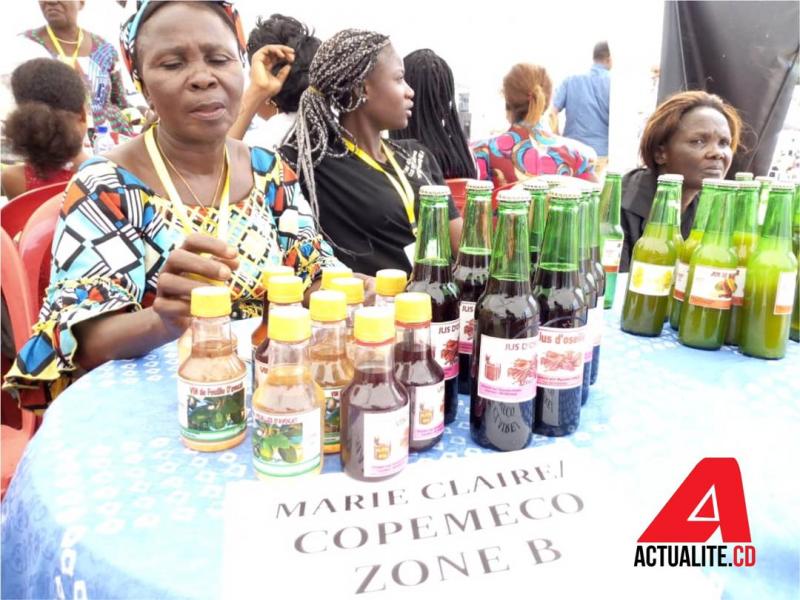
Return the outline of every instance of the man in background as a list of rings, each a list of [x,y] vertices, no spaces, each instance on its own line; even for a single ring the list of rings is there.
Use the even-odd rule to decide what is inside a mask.
[[[592,147],[598,155],[596,172],[602,172],[608,161],[608,139],[609,121],[610,71],[612,63],[609,47],[606,41],[596,43],[593,52],[594,63],[587,73],[571,76],[565,79],[556,91],[553,101],[554,114],[566,109],[566,123],[563,136],[578,140]]]

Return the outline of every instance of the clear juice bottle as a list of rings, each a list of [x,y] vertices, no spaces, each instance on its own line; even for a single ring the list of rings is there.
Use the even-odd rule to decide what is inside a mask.
[[[732,237],[732,245],[737,257],[737,265],[729,324],[725,339],[726,344],[737,345],[740,337],[742,308],[746,276],[746,267],[750,256],[756,248],[759,229],[757,219],[759,196],[759,183],[751,180],[738,180],[738,187],[734,199],[734,221]]]
[[[267,309],[267,320],[269,319],[272,309],[285,306],[301,307],[303,298],[303,283],[299,277],[292,275],[274,275],[269,278],[267,294],[269,305]],[[270,338],[267,334],[256,348],[253,357],[253,393],[265,378],[268,371],[268,348],[270,344]]]
[[[322,389],[314,382],[309,365],[309,344],[311,329],[309,311],[300,306],[272,307],[270,318],[268,357],[270,367],[265,380],[259,386],[253,396],[253,430],[252,434],[253,462],[256,474],[261,479],[270,480],[320,473],[323,463],[323,445],[324,397]]]
[[[602,254],[601,260],[606,276],[606,285],[604,299],[604,309],[610,309],[613,304],[616,287],[616,281],[620,263],[624,240],[624,233],[620,224],[621,212],[622,177],[619,172],[607,171],[600,202],[600,230]]]
[[[471,367],[472,383],[470,403],[470,432],[474,441],[482,446],[502,451],[518,450],[526,447],[531,439],[534,421],[534,403],[536,396],[536,351],[539,333],[539,309],[531,294],[528,219],[529,194],[523,191],[505,190],[498,193],[498,222],[493,242],[489,279],[484,293],[478,301],[475,311],[476,324]]]
[[[720,192],[715,194],[702,242],[692,255],[686,289],[686,298],[681,313],[678,338],[685,345],[702,349],[715,350],[721,347],[728,328],[736,275],[737,257],[731,246],[731,232],[733,225],[733,205],[737,184],[731,181],[719,180],[713,185]]]
[[[641,336],[657,336],[661,334],[665,320],[669,295],[677,257],[674,239],[674,230],[677,225],[676,202],[680,207],[681,187],[679,181],[673,181],[669,175],[661,175],[658,179],[657,191],[643,235],[636,243],[632,252],[630,271],[622,314],[621,327],[623,331]]]
[[[376,296],[375,297],[375,306],[381,306],[392,305],[396,296],[404,291],[408,282],[408,277],[405,271],[398,269],[383,269],[376,272],[375,281]]]
[[[410,407],[407,390],[396,380],[394,373],[394,350],[395,336],[394,311],[389,307],[369,307],[358,310],[355,319],[355,368],[353,380],[343,392],[341,403],[341,460],[344,471],[353,478],[364,481],[379,481],[390,477],[400,472],[408,463]]]
[[[312,376],[323,392],[325,400],[324,431],[323,440],[325,454],[340,452],[341,393],[353,378],[353,365],[347,354],[347,326],[346,322],[347,310],[345,293],[334,290],[312,292],[310,299],[310,311],[312,322],[312,337],[310,349],[310,361]]]
[[[781,358],[785,355],[793,304],[797,293],[796,284],[798,261],[792,251],[791,242],[791,215],[794,186],[787,182],[774,182],[771,187],[766,215],[757,248],[748,261],[743,308],[743,320],[740,338],[740,349],[745,355],[772,359]]]
[[[320,290],[327,290],[331,289],[331,283],[337,279],[353,277],[353,271],[349,268],[341,266],[343,267],[336,267],[324,268],[322,272]]]
[[[262,317],[261,321],[251,335],[251,352],[252,384],[251,388],[254,392],[259,382],[256,380],[257,370],[255,367],[255,359],[258,347],[268,338],[268,333],[269,297],[268,291],[270,278],[277,275],[289,276],[293,275],[294,271],[291,267],[280,265],[271,265],[266,267],[261,276],[261,285],[263,289],[262,310]]]
[[[189,448],[200,451],[209,452],[224,450],[236,446],[244,439],[246,432],[245,401],[245,389],[246,367],[237,354],[230,330],[230,318],[231,306],[230,293],[227,287],[206,286],[193,289],[191,294],[192,332],[192,346],[190,354],[178,369],[178,416],[182,441]]]
[[[442,439],[444,428],[445,401],[444,372],[440,365],[434,360],[430,342],[430,324],[432,316],[431,299],[428,294],[411,292],[398,295],[395,304],[396,336],[394,373],[397,381],[403,385],[408,393],[410,405],[410,450],[420,451],[430,449]]]
[[[471,379],[469,365],[472,353],[475,324],[475,309],[476,303],[485,290],[489,275],[489,264],[491,252],[492,228],[492,183],[487,181],[470,180],[467,184],[467,193],[462,234],[453,274],[460,293],[458,301],[459,317],[458,358],[459,362],[458,394],[469,394]]]
[[[353,277],[344,277],[336,279],[330,283],[329,289],[339,291],[344,293],[346,298],[347,312],[347,354],[351,361],[354,359],[354,337],[353,337],[355,313],[363,306],[365,296],[364,281],[361,279]]]

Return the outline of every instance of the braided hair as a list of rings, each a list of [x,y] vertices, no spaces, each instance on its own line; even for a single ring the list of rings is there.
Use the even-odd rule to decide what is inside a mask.
[[[288,139],[288,144],[297,150],[297,177],[304,177],[315,220],[318,220],[319,211],[314,178],[314,169],[326,156],[339,157],[346,155],[347,151],[342,142],[344,137],[354,138],[340,123],[341,116],[358,108],[365,101],[364,82],[375,66],[379,53],[390,43],[388,36],[373,32],[356,29],[347,29],[337,33],[320,46],[311,64],[309,76],[309,86],[303,93],[300,99],[296,123]]]
[[[455,90],[453,74],[449,66],[443,59],[430,49],[421,49],[411,53],[404,58],[405,76],[407,82],[415,93],[415,108],[406,128],[390,132],[391,139],[416,139],[429,149],[441,167],[445,178],[473,178],[477,176],[475,165],[459,119],[455,101]]]

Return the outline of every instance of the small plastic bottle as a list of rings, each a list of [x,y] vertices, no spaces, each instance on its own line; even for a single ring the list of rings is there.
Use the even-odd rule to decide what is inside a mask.
[[[261,285],[263,289],[262,320],[251,335],[252,389],[254,392],[257,387],[255,361],[256,352],[259,346],[268,338],[269,298],[268,290],[270,277],[282,275],[285,276],[291,276],[294,270],[290,267],[281,265],[271,265],[266,267],[261,276]]]
[[[236,354],[236,347],[230,331],[230,319],[231,305],[230,294],[227,288],[208,286],[193,289],[191,294],[192,332],[192,346],[190,355],[180,366],[178,372],[178,417],[182,440],[187,447],[200,451],[218,451],[236,446],[244,439],[246,432],[245,403],[245,389],[246,367]]]
[[[107,124],[103,123],[97,127],[96,133],[93,140],[93,151],[95,155],[99,155],[114,149],[116,145],[111,135]]]
[[[276,479],[320,473],[323,462],[323,440],[324,398],[322,390],[314,381],[311,375],[309,356],[309,343],[311,335],[310,312],[300,306],[273,307],[270,317],[268,359],[270,367],[265,380],[260,384],[253,397],[253,459],[256,475],[262,479]]]
[[[271,311],[280,306],[290,306],[301,307],[303,298],[303,286],[302,281],[298,276],[276,275],[269,278],[268,300],[270,304],[267,318],[271,318]],[[253,368],[254,390],[265,379],[268,369],[268,349],[270,342],[270,338],[268,334],[256,349],[253,355]]]
[[[329,289],[343,292],[346,296],[347,310],[347,321],[348,339],[347,350],[348,356],[352,361],[354,357],[354,340],[353,336],[354,320],[354,316],[357,310],[363,307],[364,298],[365,296],[363,280],[353,277],[335,279],[330,285]]]
[[[397,269],[384,269],[376,272],[376,276],[375,280],[376,290],[375,306],[384,306],[394,304],[396,296],[404,291],[406,287],[408,278],[404,271]]]
[[[353,271],[347,267],[335,267],[331,268],[326,268],[322,270],[321,283],[320,290],[327,290],[331,289],[331,283],[337,279],[353,277]]]

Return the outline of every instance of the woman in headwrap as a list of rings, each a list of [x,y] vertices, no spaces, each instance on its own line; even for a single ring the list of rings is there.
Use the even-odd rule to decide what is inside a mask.
[[[85,163],[67,189],[54,239],[51,281],[35,333],[21,351],[8,379],[12,385],[47,383],[52,396],[79,373],[109,360],[139,356],[181,335],[190,323],[189,298],[199,276],[228,284],[237,317],[259,315],[262,299],[261,273],[268,264],[289,264],[309,287],[325,265],[340,266],[318,234],[309,207],[291,170],[273,153],[226,137],[238,111],[243,87],[242,59],[244,46],[238,15],[229,2],[144,2],[122,29],[123,56],[134,81],[160,119],[147,133]]]

